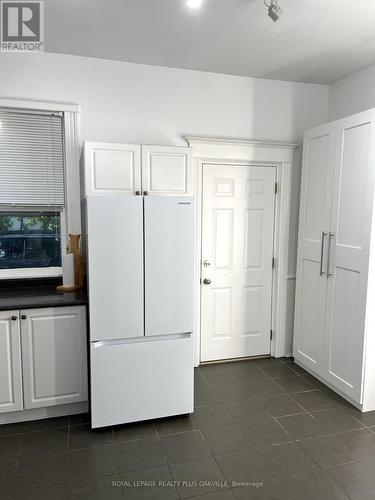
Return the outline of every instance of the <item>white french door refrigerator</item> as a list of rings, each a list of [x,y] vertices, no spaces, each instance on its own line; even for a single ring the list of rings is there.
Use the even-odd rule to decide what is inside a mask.
[[[194,200],[186,197],[153,197],[110,195],[88,195],[87,200],[87,231],[90,331],[91,423],[93,428],[189,413],[193,412],[193,350],[192,343],[193,321]]]

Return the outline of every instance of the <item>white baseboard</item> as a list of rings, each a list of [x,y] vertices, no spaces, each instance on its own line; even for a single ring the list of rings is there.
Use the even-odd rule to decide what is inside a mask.
[[[84,413],[88,411],[88,401],[84,402],[62,405],[18,411],[6,413],[0,415],[0,425],[4,424],[43,419],[54,417],[64,416]]]

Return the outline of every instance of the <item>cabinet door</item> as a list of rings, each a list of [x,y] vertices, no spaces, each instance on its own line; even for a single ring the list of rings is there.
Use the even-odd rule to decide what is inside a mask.
[[[0,413],[9,412],[23,409],[22,386],[21,353],[20,340],[19,317],[18,311],[5,311],[0,313]]]
[[[25,310],[21,311],[21,327],[24,394],[25,409],[79,402],[87,400],[87,376],[86,321],[85,306],[73,307],[49,308]]]
[[[125,195],[132,195],[141,190],[141,182],[140,149],[140,145],[123,144],[99,143],[85,142],[85,185],[86,195],[93,194],[108,194],[115,193]]]
[[[193,171],[191,149],[186,147],[148,146],[142,146],[142,190],[147,192],[152,195],[189,196],[193,196]]]
[[[332,219],[330,237],[329,259],[327,264],[328,284],[326,319],[326,334],[325,355],[326,377],[333,385],[356,401],[361,402],[363,360],[367,285],[373,199],[375,164],[374,146],[375,141],[374,124],[375,116],[374,112],[365,112],[337,122],[338,136],[338,154],[335,163],[334,187],[332,201]]]
[[[318,373],[322,373],[323,363],[324,325],[327,285],[326,271],[328,240],[328,234],[330,226],[331,199],[332,193],[333,166],[336,142],[335,128],[329,124],[310,130],[305,134],[302,171],[297,268],[295,319],[294,336],[294,356],[312,370]]]

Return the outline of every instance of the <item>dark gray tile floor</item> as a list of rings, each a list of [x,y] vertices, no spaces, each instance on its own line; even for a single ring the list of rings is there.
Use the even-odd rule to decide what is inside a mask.
[[[82,415],[0,426],[0,500],[73,500],[151,499],[172,500],[182,498],[213,500],[253,499],[268,500],[375,500],[375,411],[363,415],[288,359],[255,360],[202,366],[195,373],[195,412],[192,416],[173,418],[94,431],[89,430],[88,415]]]

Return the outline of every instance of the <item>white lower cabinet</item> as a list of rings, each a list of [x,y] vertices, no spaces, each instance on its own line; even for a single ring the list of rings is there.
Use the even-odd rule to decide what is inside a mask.
[[[17,311],[0,311],[0,413],[11,412],[23,409],[22,384],[21,354],[20,337],[19,312]]]
[[[0,312],[0,412],[23,410],[87,401],[87,376],[86,315],[84,306],[46,308]]]

